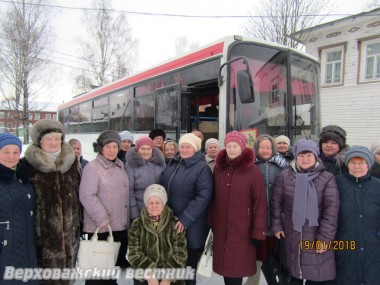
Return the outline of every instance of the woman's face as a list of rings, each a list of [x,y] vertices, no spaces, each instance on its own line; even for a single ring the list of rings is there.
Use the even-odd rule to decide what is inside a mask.
[[[147,202],[147,206],[146,207],[149,214],[149,215],[153,216],[157,216],[161,214],[164,208],[164,207],[163,203],[159,197],[153,196],[149,198]]]
[[[207,151],[207,155],[210,157],[215,159],[219,151],[219,147],[218,144],[213,143],[209,145]]]
[[[374,155],[374,157],[376,162],[380,164],[380,151],[378,152]]]
[[[277,151],[282,154],[285,154],[289,149],[290,148],[288,144],[284,142],[280,142],[276,144],[277,148]]]
[[[55,153],[59,151],[61,147],[62,141],[62,134],[60,133],[48,133],[42,137],[40,142],[41,148],[44,152],[49,153]]]
[[[195,152],[196,152],[194,148],[190,144],[186,143],[182,143],[179,147],[180,158],[181,157],[183,159],[189,158],[193,156],[194,156]]]
[[[316,162],[316,158],[312,152],[301,152],[297,157],[296,162],[299,168],[304,171],[305,170],[309,169],[315,166]]]
[[[127,140],[123,140],[121,145],[121,149],[125,152],[132,146],[132,142],[130,140],[126,139]]]
[[[268,139],[263,139],[259,142],[258,153],[259,155],[266,160],[270,159],[272,155],[273,151],[272,150],[272,144],[270,140]]]
[[[164,149],[165,155],[165,157],[168,159],[172,159],[175,155],[175,148],[173,144],[169,143],[165,145],[165,151]]]
[[[233,159],[238,157],[242,154],[242,150],[239,144],[235,142],[228,142],[225,148],[228,158]]]
[[[332,140],[327,140],[326,142],[322,143],[322,150],[323,154],[327,157],[334,157],[339,151],[339,144]]]
[[[102,152],[101,152],[104,157],[109,160],[112,161],[116,159],[119,150],[118,146],[119,147],[118,143],[114,142],[110,142],[106,144],[105,144],[102,149]]]
[[[138,150],[138,154],[145,160],[149,160],[151,159],[153,154],[153,150],[151,146],[149,145],[143,145],[141,146],[140,146]]]
[[[158,148],[162,148],[162,147],[164,143],[164,138],[161,136],[158,136],[154,137],[153,141],[154,145]]]
[[[0,149],[0,163],[6,167],[8,168],[12,168],[16,166],[18,164],[20,157],[20,150],[18,146],[16,145],[7,145]]]
[[[351,175],[357,178],[363,177],[364,176],[368,173],[369,169],[368,165],[364,159],[359,157],[354,157],[348,161],[348,170]]]

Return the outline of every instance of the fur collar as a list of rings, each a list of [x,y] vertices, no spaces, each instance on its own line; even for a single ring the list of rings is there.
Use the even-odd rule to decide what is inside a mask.
[[[165,206],[162,213],[161,214],[160,220],[158,226],[156,230],[153,229],[152,223],[149,217],[148,211],[145,207],[142,209],[140,218],[143,225],[146,230],[152,233],[156,234],[162,232],[169,224],[173,215],[173,211],[166,206]]]
[[[136,152],[134,147],[127,151],[126,160],[129,166],[133,168],[138,168],[146,164],[148,162],[144,159]],[[160,150],[157,148],[153,148],[152,158],[149,161],[157,165],[161,166],[165,166],[165,162],[164,157]]]
[[[30,145],[27,149],[25,153],[25,157],[28,163],[34,167],[34,168],[43,173],[57,172],[66,173],[70,168],[75,161],[76,157],[74,152],[67,142],[63,142],[61,148],[61,153],[58,158],[54,161],[43,152],[41,148],[34,145]]]
[[[242,172],[252,167],[253,167],[254,163],[255,156],[251,148],[245,148],[240,156],[233,160],[228,159],[227,154],[225,149],[221,150],[218,154],[218,155],[216,159],[216,167],[220,167],[222,169],[226,169],[230,167],[231,167],[240,172]]]

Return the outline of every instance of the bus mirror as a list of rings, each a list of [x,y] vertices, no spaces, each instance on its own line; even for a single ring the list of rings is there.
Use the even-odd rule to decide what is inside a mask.
[[[239,70],[237,73],[237,84],[238,92],[241,103],[245,104],[246,103],[252,103],[255,101],[254,98],[254,91],[252,79],[250,73],[246,70]]]

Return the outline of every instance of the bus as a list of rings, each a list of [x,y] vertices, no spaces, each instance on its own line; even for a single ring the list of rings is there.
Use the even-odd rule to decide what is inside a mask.
[[[129,77],[124,78],[93,90],[58,106],[58,119],[65,126],[67,138],[78,138],[82,143],[84,157],[94,157],[92,146],[101,131],[108,130],[122,131],[128,130],[134,133],[135,139],[142,135],[147,135],[152,129],[161,128],[166,132],[168,138],[178,141],[181,135],[197,128],[204,133],[205,139],[216,138],[223,142],[226,134],[234,129],[243,132],[247,138],[247,144],[252,146],[256,137],[261,134],[268,134],[273,136],[286,135],[294,142],[298,138],[304,137],[315,140],[320,128],[319,82],[320,70],[319,64],[315,58],[300,51],[274,43],[235,35],[226,37],[191,52],[148,69]]]

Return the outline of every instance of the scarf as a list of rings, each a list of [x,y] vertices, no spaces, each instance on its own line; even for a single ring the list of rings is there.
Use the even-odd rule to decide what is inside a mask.
[[[157,229],[160,219],[161,215],[155,216],[150,215],[148,214],[149,217],[155,231]]]
[[[309,222],[309,226],[319,226],[318,219],[319,214],[318,207],[318,202],[316,190],[314,183],[312,181],[315,177],[319,176],[320,172],[309,172],[305,173],[299,172],[295,172],[295,176],[296,180],[294,198],[293,210],[292,215],[293,229],[299,232],[302,232],[302,228],[305,223],[306,218]]]
[[[60,154],[61,152],[61,147],[57,152],[53,153],[48,153],[44,151],[42,152],[45,154],[49,157],[54,161],[56,161],[56,160]]]

